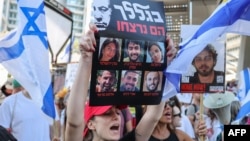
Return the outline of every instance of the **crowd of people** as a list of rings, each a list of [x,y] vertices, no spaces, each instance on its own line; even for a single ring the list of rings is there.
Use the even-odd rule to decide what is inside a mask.
[[[0,125],[20,141],[27,141],[36,140],[47,141],[51,140],[56,141],[107,141],[111,140],[130,141],[197,141],[203,140],[210,141],[223,141],[223,130],[222,125],[227,125],[233,123],[240,108],[240,103],[237,99],[235,93],[227,91],[221,94],[206,95],[202,93],[182,94],[178,94],[165,101],[161,101],[158,105],[135,105],[141,108],[142,112],[133,117],[128,105],[120,105],[90,106],[88,101],[89,89],[89,81],[91,74],[92,56],[95,51],[96,41],[94,36],[97,31],[96,25],[90,23],[90,30],[82,37],[79,48],[81,56],[79,62],[79,67],[75,79],[71,88],[62,94],[57,94],[55,104],[57,113],[56,124],[49,124],[44,114],[38,106],[34,103],[26,90],[14,79],[9,79],[1,88],[1,93],[5,94],[5,98],[2,102],[0,108]],[[177,51],[168,35],[166,41],[167,43],[166,54],[163,54],[162,49],[157,43],[153,43],[147,49],[154,63],[162,63],[163,56],[166,55],[168,64],[173,60]],[[96,86],[96,92],[113,92],[117,89],[116,85],[117,81],[116,76],[116,72],[106,70],[98,72],[98,83]],[[119,43],[114,39],[108,39],[104,41],[106,46],[103,46],[100,53],[100,61],[108,61],[120,59],[120,55],[115,56],[119,50],[117,47]],[[137,83],[141,75],[138,71],[127,70],[122,77],[121,87],[119,89],[122,91],[138,91]],[[148,71],[145,75],[145,79],[144,86],[146,91],[154,92],[160,89],[160,84],[162,77],[162,72],[158,71]],[[123,60],[136,62],[140,61],[140,43],[133,41],[127,41],[128,46],[127,51],[127,57]],[[200,53],[193,61],[193,65],[199,64],[199,62],[216,60],[216,56],[209,55],[209,50],[213,47],[207,46],[208,49]],[[212,106],[219,101],[223,101],[224,105],[216,107]],[[181,98],[185,95],[189,95],[189,100]],[[202,81],[202,75],[197,74],[199,81]],[[53,126],[57,126],[59,130],[54,130]],[[132,122],[134,117],[137,122]],[[212,75],[217,76],[217,72]],[[105,53],[110,54],[108,57]]]

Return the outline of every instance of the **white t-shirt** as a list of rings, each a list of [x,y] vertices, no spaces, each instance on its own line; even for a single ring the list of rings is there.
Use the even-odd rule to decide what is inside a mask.
[[[186,115],[182,114],[181,117],[181,122],[180,120],[181,124],[181,127],[177,127],[177,129],[179,129],[183,131],[187,134],[192,138],[195,138],[195,135],[193,127],[189,119]]]
[[[42,112],[41,108],[30,99],[29,99],[22,94],[22,92],[18,92],[17,94],[14,94],[5,98],[5,99],[0,107],[0,123],[3,127],[7,128],[11,128],[13,134],[15,138],[19,141],[50,141],[50,136],[49,123],[47,119],[45,117],[46,115]],[[11,123],[11,117],[12,117],[13,115],[13,119]],[[12,122],[12,127],[10,127],[10,126]]]
[[[214,119],[213,122],[208,116],[206,119],[205,117],[206,124],[208,131],[207,135],[209,140],[210,141],[216,141],[217,138],[220,133],[222,132],[221,125],[218,119]]]

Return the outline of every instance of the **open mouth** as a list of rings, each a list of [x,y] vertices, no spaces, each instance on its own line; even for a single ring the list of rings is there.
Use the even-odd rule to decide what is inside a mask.
[[[110,129],[111,130],[118,131],[119,129],[119,125],[113,125],[115,126],[111,126]]]
[[[113,124],[110,128],[110,132],[111,130],[113,135],[119,134],[120,136],[120,124],[116,123],[117,124]]]
[[[171,118],[172,116],[171,112],[167,112],[163,115],[166,116],[167,118]]]

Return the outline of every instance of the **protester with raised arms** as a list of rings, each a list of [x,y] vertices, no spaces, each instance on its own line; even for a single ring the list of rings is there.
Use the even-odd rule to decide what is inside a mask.
[[[93,107],[85,104],[87,99],[89,84],[89,80],[91,72],[92,62],[92,55],[95,50],[96,42],[94,34],[97,30],[96,26],[90,23],[90,29],[82,39],[80,46],[81,57],[75,81],[74,81],[68,103],[67,115],[66,132],[66,141],[78,141],[87,140],[87,138],[83,136],[83,133],[90,132],[90,140],[94,141],[99,140],[104,140],[102,141],[111,140],[123,140],[134,141],[132,140],[140,141],[144,141],[148,140],[152,133],[154,127],[157,123],[161,116],[164,106],[164,102],[162,102],[158,105],[151,105],[147,107],[147,110],[134,130],[127,135],[120,139],[120,120],[119,109],[123,108],[120,106],[103,106]],[[170,62],[176,53],[176,50],[169,41],[168,52],[167,55]],[[83,113],[78,111],[85,111]],[[169,39],[167,37],[167,42]]]

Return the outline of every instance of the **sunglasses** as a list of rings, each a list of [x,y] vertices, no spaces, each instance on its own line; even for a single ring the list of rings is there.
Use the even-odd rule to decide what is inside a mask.
[[[177,113],[179,114],[174,114],[173,117],[181,117],[181,113]]]
[[[164,108],[168,107],[166,106],[169,105],[170,107],[174,107],[175,105],[175,101],[171,100],[169,102],[168,100],[165,104]]]

